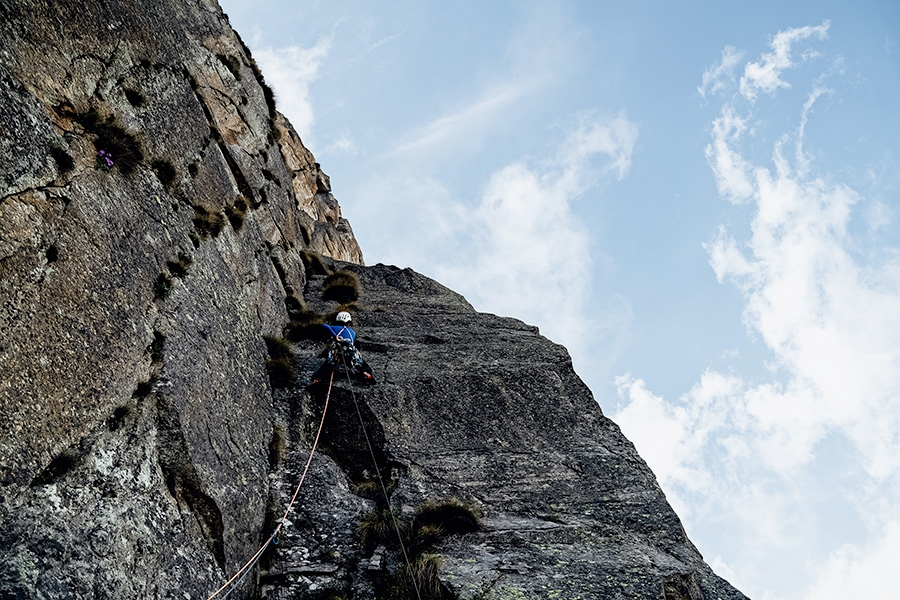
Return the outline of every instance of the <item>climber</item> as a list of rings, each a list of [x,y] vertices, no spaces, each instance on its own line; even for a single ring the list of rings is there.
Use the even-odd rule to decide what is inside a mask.
[[[326,381],[337,366],[344,365],[350,375],[354,375],[362,382],[370,385],[376,382],[369,366],[361,356],[355,345],[356,334],[352,327],[352,317],[347,311],[341,311],[335,316],[335,325],[323,324],[332,337],[332,343],[328,350],[323,364],[312,377],[311,387]]]

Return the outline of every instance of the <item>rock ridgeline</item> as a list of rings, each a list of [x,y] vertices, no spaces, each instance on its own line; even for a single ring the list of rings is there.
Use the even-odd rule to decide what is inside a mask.
[[[410,270],[363,265],[362,254],[319,166],[275,106],[271,91],[248,51],[213,0],[111,0],[83,3],[0,0],[0,297],[0,598],[207,598],[267,540],[306,462],[324,400],[322,388],[305,389],[319,361],[318,322],[342,304],[356,315],[360,347],[376,371],[378,386],[362,388],[341,379],[331,393],[321,446],[280,539],[229,597],[348,599],[416,597],[449,599],[582,598],[738,599],[744,596],[714,574],[693,547],[646,465],[574,374],[567,352],[519,321],[476,313],[461,296]]]

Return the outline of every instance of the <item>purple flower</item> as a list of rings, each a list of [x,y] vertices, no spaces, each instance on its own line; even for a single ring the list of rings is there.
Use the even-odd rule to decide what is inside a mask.
[[[100,149],[97,154],[97,162],[99,166],[104,167],[108,170],[114,165],[111,154],[105,150]]]

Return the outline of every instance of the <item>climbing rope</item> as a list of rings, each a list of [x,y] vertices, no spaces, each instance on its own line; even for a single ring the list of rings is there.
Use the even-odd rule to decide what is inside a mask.
[[[263,553],[270,543],[277,544],[276,537],[282,528],[295,501],[308,471],[316,449],[324,424],[333,383],[334,373],[332,369],[327,393],[320,423],[306,464],[297,486],[284,514],[272,534],[251,558],[237,573],[210,596],[207,600],[211,600],[237,580],[235,584],[222,596],[223,600],[229,596],[240,584],[249,573],[251,568],[261,557]]]
[[[407,551],[403,542],[403,538],[397,518],[390,509],[390,499],[376,458],[375,453],[366,429],[360,408],[353,389],[349,370],[345,368],[349,387],[352,399],[357,413],[367,446],[371,456],[377,477],[384,495],[386,505],[394,526],[403,556],[409,573],[412,574],[412,566]],[[418,600],[422,599],[415,576],[410,576]],[[344,360],[345,366],[347,364],[343,349],[341,349],[341,353]]]

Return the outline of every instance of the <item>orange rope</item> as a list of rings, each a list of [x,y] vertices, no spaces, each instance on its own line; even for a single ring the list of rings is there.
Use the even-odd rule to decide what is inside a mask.
[[[289,504],[283,516],[272,534],[248,562],[230,579],[212,594],[207,600],[211,600],[215,597],[258,561],[262,554],[268,546],[275,538],[281,529],[296,499],[308,471],[323,428],[333,383],[334,371],[332,370],[322,416],[316,436],[303,472]],[[230,590],[223,598],[230,594],[234,590]]]

